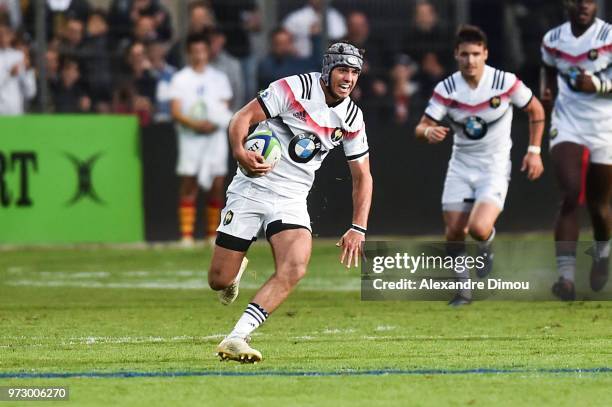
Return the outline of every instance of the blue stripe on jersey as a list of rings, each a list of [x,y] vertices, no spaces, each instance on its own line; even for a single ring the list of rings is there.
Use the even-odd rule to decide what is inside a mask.
[[[601,39],[602,41],[606,41],[609,34],[612,29],[612,26],[608,24],[607,23],[606,28],[604,33],[602,33],[602,37]]]
[[[451,92],[446,83],[446,79],[442,81],[443,84],[448,95],[449,93],[449,96]]]
[[[561,31],[561,27],[555,29],[552,33],[550,37],[550,41],[552,42],[557,41],[560,37]]]
[[[442,82],[446,90],[449,95],[455,91],[456,89],[454,81],[453,75],[448,76],[450,77],[445,78]]]

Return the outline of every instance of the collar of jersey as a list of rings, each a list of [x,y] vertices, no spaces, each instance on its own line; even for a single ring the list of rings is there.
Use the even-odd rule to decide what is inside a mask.
[[[479,82],[476,88],[472,88],[467,82],[459,70],[457,72],[461,82],[469,92],[474,93],[475,93],[479,92],[486,81],[489,75],[489,73],[493,68],[488,65],[485,64],[482,77],[481,77]]]

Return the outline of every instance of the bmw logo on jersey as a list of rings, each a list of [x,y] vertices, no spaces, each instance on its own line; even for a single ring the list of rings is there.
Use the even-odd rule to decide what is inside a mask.
[[[486,135],[488,127],[487,123],[481,118],[476,116],[471,116],[467,118],[467,119],[464,125],[464,134],[469,138],[473,140],[477,140],[482,138]]]
[[[299,163],[308,163],[321,149],[321,141],[315,134],[309,133],[303,133],[293,137],[289,144],[288,149],[289,154],[292,160]]]

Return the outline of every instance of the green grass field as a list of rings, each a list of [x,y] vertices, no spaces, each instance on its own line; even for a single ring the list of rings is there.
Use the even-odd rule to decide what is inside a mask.
[[[451,309],[441,302],[360,302],[359,273],[341,268],[333,242],[323,240],[316,242],[308,274],[292,297],[253,335],[253,345],[264,354],[264,362],[253,366],[219,361],[214,352],[215,346],[230,329],[257,287],[271,274],[274,265],[267,245],[255,244],[249,254],[250,262],[239,300],[229,308],[218,304],[215,293],[207,288],[205,271],[210,257],[210,249],[183,250],[169,246],[142,248],[84,247],[8,249],[0,250],[0,386],[70,386],[70,401],[45,403],[45,405],[102,406],[230,406],[251,405],[266,406],[477,405],[603,405],[612,403],[612,302],[477,302],[465,308]],[[76,377],[52,377],[58,373],[79,373]],[[6,405],[40,405],[14,402]]]

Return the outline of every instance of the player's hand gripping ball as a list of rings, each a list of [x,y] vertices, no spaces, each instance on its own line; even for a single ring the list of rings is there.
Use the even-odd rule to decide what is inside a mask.
[[[264,158],[264,164],[268,164],[272,166],[270,172],[280,160],[282,151],[280,142],[271,130],[261,130],[253,133],[247,137],[244,146],[246,150],[258,153]],[[240,169],[247,177],[258,177],[262,175],[252,174],[239,164]]]

